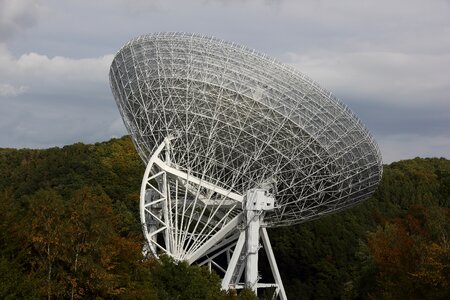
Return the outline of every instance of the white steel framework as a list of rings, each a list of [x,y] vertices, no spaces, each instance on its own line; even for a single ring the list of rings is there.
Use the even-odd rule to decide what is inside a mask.
[[[141,192],[141,217],[149,249],[156,256],[163,251],[178,260],[203,263],[222,271],[229,277],[229,284],[238,286],[242,272],[246,269],[246,280],[255,281],[252,258],[260,233],[267,253],[272,251],[265,232],[267,227],[284,226],[299,223],[350,207],[368,198],[376,189],[382,174],[381,156],[375,141],[357,117],[333,95],[299,72],[265,55],[244,47],[207,36],[185,33],[157,33],[138,37],[125,44],[114,58],[110,72],[111,87],[124,122],[142,159],[147,165]],[[274,196],[273,208],[256,211],[245,205],[249,191],[262,190]],[[244,251],[247,268],[242,264],[236,265],[231,276],[216,258],[224,256],[231,267],[236,256],[242,257]],[[245,223],[253,214],[260,214],[257,222]],[[281,278],[276,285],[278,291],[282,290]],[[239,245],[245,250],[235,251]]]
[[[271,192],[274,186],[267,186],[247,191],[245,196],[228,191],[215,184],[181,171],[171,166],[170,155],[172,138],[166,138],[151,157],[147,166],[141,186],[140,210],[144,233],[148,242],[148,249],[157,258],[160,252],[179,260],[185,260],[191,263],[203,258],[202,264],[207,263],[209,267],[213,266],[224,273],[222,284],[223,289],[240,289],[246,287],[255,291],[259,288],[274,287],[274,295],[278,295],[282,299],[286,299],[285,292],[265,227],[264,218],[265,213],[274,210],[275,199]],[[261,237],[274,278],[275,283],[260,283],[258,271],[258,255]],[[226,267],[221,266],[214,260],[226,252]],[[245,278],[241,277],[245,269]]]

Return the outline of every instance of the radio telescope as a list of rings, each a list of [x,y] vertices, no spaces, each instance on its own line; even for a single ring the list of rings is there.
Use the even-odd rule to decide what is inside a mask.
[[[382,174],[382,161],[376,142],[358,118],[340,101],[305,75],[265,55],[239,45],[207,36],[187,33],[157,33],[137,37],[124,45],[114,58],[110,71],[110,84],[121,115],[140,156],[147,166],[142,182],[140,204],[140,214],[148,251],[156,257],[163,253],[176,259],[206,265],[224,273],[222,289],[249,287],[256,292],[258,288],[273,287],[279,298],[287,299],[267,233],[266,228],[296,224],[351,207],[369,197],[375,191]],[[258,274],[258,253],[261,238],[274,278],[275,283],[263,283]]]

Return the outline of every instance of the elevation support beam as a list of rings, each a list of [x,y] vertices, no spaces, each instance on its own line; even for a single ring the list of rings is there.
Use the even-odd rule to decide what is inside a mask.
[[[226,272],[224,277],[222,281],[222,286],[221,286],[223,290],[228,290],[230,287],[232,278],[236,271],[238,264],[245,242],[245,233],[243,230],[240,234],[233,253],[231,258]]]
[[[192,254],[187,257],[187,260],[189,264],[191,264],[206,253],[209,249],[219,242],[231,231],[236,227],[241,216],[241,214],[238,214],[221,229],[204,243],[203,245]]]
[[[243,205],[242,224],[241,231],[224,277],[222,281],[222,289],[234,289],[249,288],[257,294],[258,288],[262,288],[275,287],[274,298],[278,296],[282,300],[287,300],[285,292],[272,249],[264,222],[264,215],[265,211],[274,210],[274,198],[264,189],[250,189],[244,198]],[[275,283],[260,283],[258,269],[258,253],[261,246],[259,243],[261,238],[269,261]],[[241,284],[240,279],[245,268],[245,282]]]
[[[281,300],[287,300],[287,298],[281,278],[272,248],[266,228],[261,228],[260,232],[262,237],[263,245],[269,261],[269,263],[277,288],[276,292]]]

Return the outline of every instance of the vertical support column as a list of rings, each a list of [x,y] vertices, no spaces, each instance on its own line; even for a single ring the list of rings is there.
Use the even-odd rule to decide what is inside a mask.
[[[247,191],[247,194],[245,200],[244,207],[246,219],[246,254],[245,283],[246,287],[251,289],[257,294],[257,290],[259,277],[258,270],[258,253],[260,246],[259,242],[260,238],[260,233],[261,223],[263,219],[264,211],[274,209],[274,198],[266,195],[267,191],[264,189],[252,189]]]
[[[287,299],[269,239],[266,229],[265,230],[264,215],[265,211],[272,210],[275,208],[275,198],[265,189],[253,189],[248,190],[243,202],[243,217],[242,219],[244,227],[241,231],[232,256],[222,282],[222,289],[226,290],[230,288],[238,289],[246,287],[250,289],[257,294],[258,288],[263,288],[274,287],[276,288],[273,298],[278,297],[282,300]],[[258,266],[258,252],[261,247],[259,243],[260,239],[262,239],[264,246],[275,281],[275,283],[258,283],[259,279]],[[239,282],[245,266],[245,284]]]
[[[248,190],[245,204],[246,214],[246,257],[245,280],[246,287],[252,289],[255,293],[257,292],[258,272],[258,259],[259,241],[260,217],[262,212],[259,203],[262,199],[263,201],[265,190]]]

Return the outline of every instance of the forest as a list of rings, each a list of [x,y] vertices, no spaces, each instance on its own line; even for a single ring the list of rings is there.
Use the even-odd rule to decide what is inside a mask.
[[[136,152],[129,137],[94,144],[75,144],[63,147],[38,150],[30,149],[0,149],[0,299],[257,299],[252,292],[245,290],[239,294],[220,291],[220,276],[202,267],[180,263],[176,264],[165,256],[157,262],[142,255],[143,242],[138,213],[139,192],[142,175],[145,167]],[[442,158],[414,158],[385,165],[382,181],[373,197],[349,210],[293,226],[270,229],[269,233],[285,288],[289,299],[450,299],[450,160]],[[263,277],[269,275],[269,267],[261,257],[261,272]]]

